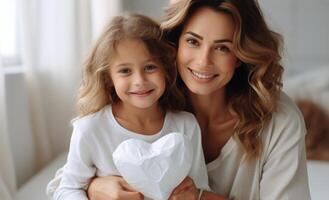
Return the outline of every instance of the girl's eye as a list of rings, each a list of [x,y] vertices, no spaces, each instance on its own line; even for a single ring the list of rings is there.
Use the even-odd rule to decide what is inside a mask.
[[[221,46],[217,46],[215,49],[221,52],[225,53],[229,53],[230,52],[230,48],[224,45],[219,45]]]
[[[196,39],[192,38],[187,38],[186,41],[189,45],[194,46],[199,46],[199,43]]]
[[[120,69],[118,72],[118,73],[123,75],[127,75],[131,73],[131,70],[128,68],[122,68],[124,69]]]
[[[156,71],[158,67],[157,66],[152,64],[153,65],[149,65],[145,66],[144,70],[147,72],[152,72]]]

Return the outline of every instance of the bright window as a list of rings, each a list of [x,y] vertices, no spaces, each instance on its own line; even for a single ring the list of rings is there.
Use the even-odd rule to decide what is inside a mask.
[[[12,65],[16,65],[20,64],[19,40],[18,33],[18,24],[17,9],[16,0],[0,0],[0,55],[2,62],[3,65],[6,66]]]

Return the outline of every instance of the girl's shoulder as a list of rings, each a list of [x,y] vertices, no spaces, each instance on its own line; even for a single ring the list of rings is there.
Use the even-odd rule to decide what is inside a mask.
[[[94,113],[86,115],[86,116],[74,118],[71,122],[72,126],[81,130],[87,130],[94,129],[97,127],[102,127],[106,121],[107,123],[111,115],[108,113],[111,112],[111,106],[109,105],[107,106],[106,106],[100,110]]]
[[[181,121],[179,122],[183,121],[187,123],[196,122],[197,122],[196,118],[195,118],[194,114],[191,113],[186,111],[169,111],[166,113],[170,116],[169,117],[176,121]]]
[[[194,142],[199,142],[201,137],[201,132],[200,127],[196,118],[192,113],[184,111],[169,111],[167,112],[168,118],[167,116],[168,123],[166,123],[167,129],[168,131],[168,129],[175,132],[181,132]]]

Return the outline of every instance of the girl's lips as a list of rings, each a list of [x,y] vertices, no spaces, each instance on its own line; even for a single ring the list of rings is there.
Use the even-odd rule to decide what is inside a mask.
[[[155,90],[153,89],[149,90],[145,90],[139,91],[129,92],[129,94],[141,97],[147,96],[153,92]]]

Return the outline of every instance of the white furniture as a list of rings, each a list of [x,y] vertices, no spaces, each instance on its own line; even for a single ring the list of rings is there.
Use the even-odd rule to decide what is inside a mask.
[[[46,194],[46,187],[49,181],[54,177],[55,173],[59,168],[63,166],[66,161],[67,153],[64,153],[59,156],[46,167],[38,173],[35,175],[19,189],[16,195],[15,200],[45,200],[49,199]]]
[[[307,166],[308,168],[309,182],[311,194],[311,198],[314,200],[325,200],[329,198],[329,162],[317,161],[308,161]]]

